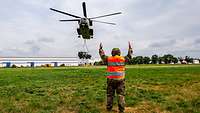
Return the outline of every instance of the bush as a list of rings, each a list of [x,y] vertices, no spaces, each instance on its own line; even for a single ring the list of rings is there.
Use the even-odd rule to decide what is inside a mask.
[[[10,67],[12,68],[16,68],[18,67],[14,64]]]
[[[61,64],[60,67],[65,67],[65,64]]]
[[[45,67],[51,67],[51,64],[46,64]]]
[[[46,65],[41,65],[41,67],[52,67],[51,64],[44,64]]]
[[[95,64],[93,65],[97,66],[101,65],[105,65],[103,61],[98,61],[100,62],[97,61],[93,63]]]

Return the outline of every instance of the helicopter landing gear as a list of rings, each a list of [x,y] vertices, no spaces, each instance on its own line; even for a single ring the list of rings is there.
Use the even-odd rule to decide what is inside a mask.
[[[80,34],[79,36],[78,34],[78,38],[81,38]]]

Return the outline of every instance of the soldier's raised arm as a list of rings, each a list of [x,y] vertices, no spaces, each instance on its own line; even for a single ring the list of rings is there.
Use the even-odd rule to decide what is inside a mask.
[[[131,46],[130,42],[127,43],[129,44],[128,53],[126,57],[125,56],[126,62],[129,62],[131,60],[133,52],[133,50]]]
[[[105,53],[103,49],[102,43],[100,43],[99,50],[99,54],[102,60],[106,65],[107,63],[107,58],[108,58],[105,54]]]

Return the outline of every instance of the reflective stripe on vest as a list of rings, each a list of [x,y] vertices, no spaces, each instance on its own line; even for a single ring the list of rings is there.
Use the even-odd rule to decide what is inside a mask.
[[[108,75],[121,76],[122,76],[126,73],[122,72],[108,72]]]
[[[124,70],[125,72],[125,61],[124,57],[120,56],[110,56],[112,57],[108,57],[107,61],[108,59],[107,73],[108,71],[107,76],[107,78],[113,79],[118,78],[116,79],[124,78],[125,74]]]
[[[108,66],[124,66],[126,64],[123,62],[108,62]]]
[[[107,78],[112,79],[124,79],[126,77],[124,76],[107,76]]]

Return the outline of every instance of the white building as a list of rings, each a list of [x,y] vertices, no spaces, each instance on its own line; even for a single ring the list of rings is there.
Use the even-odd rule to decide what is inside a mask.
[[[0,57],[0,67],[10,67],[14,65],[15,65],[19,67],[35,67],[44,65],[48,65],[46,64],[56,67],[61,65],[70,66],[78,66],[78,58],[76,57]]]
[[[198,59],[194,59],[193,62],[195,64],[199,64],[200,63]]]

